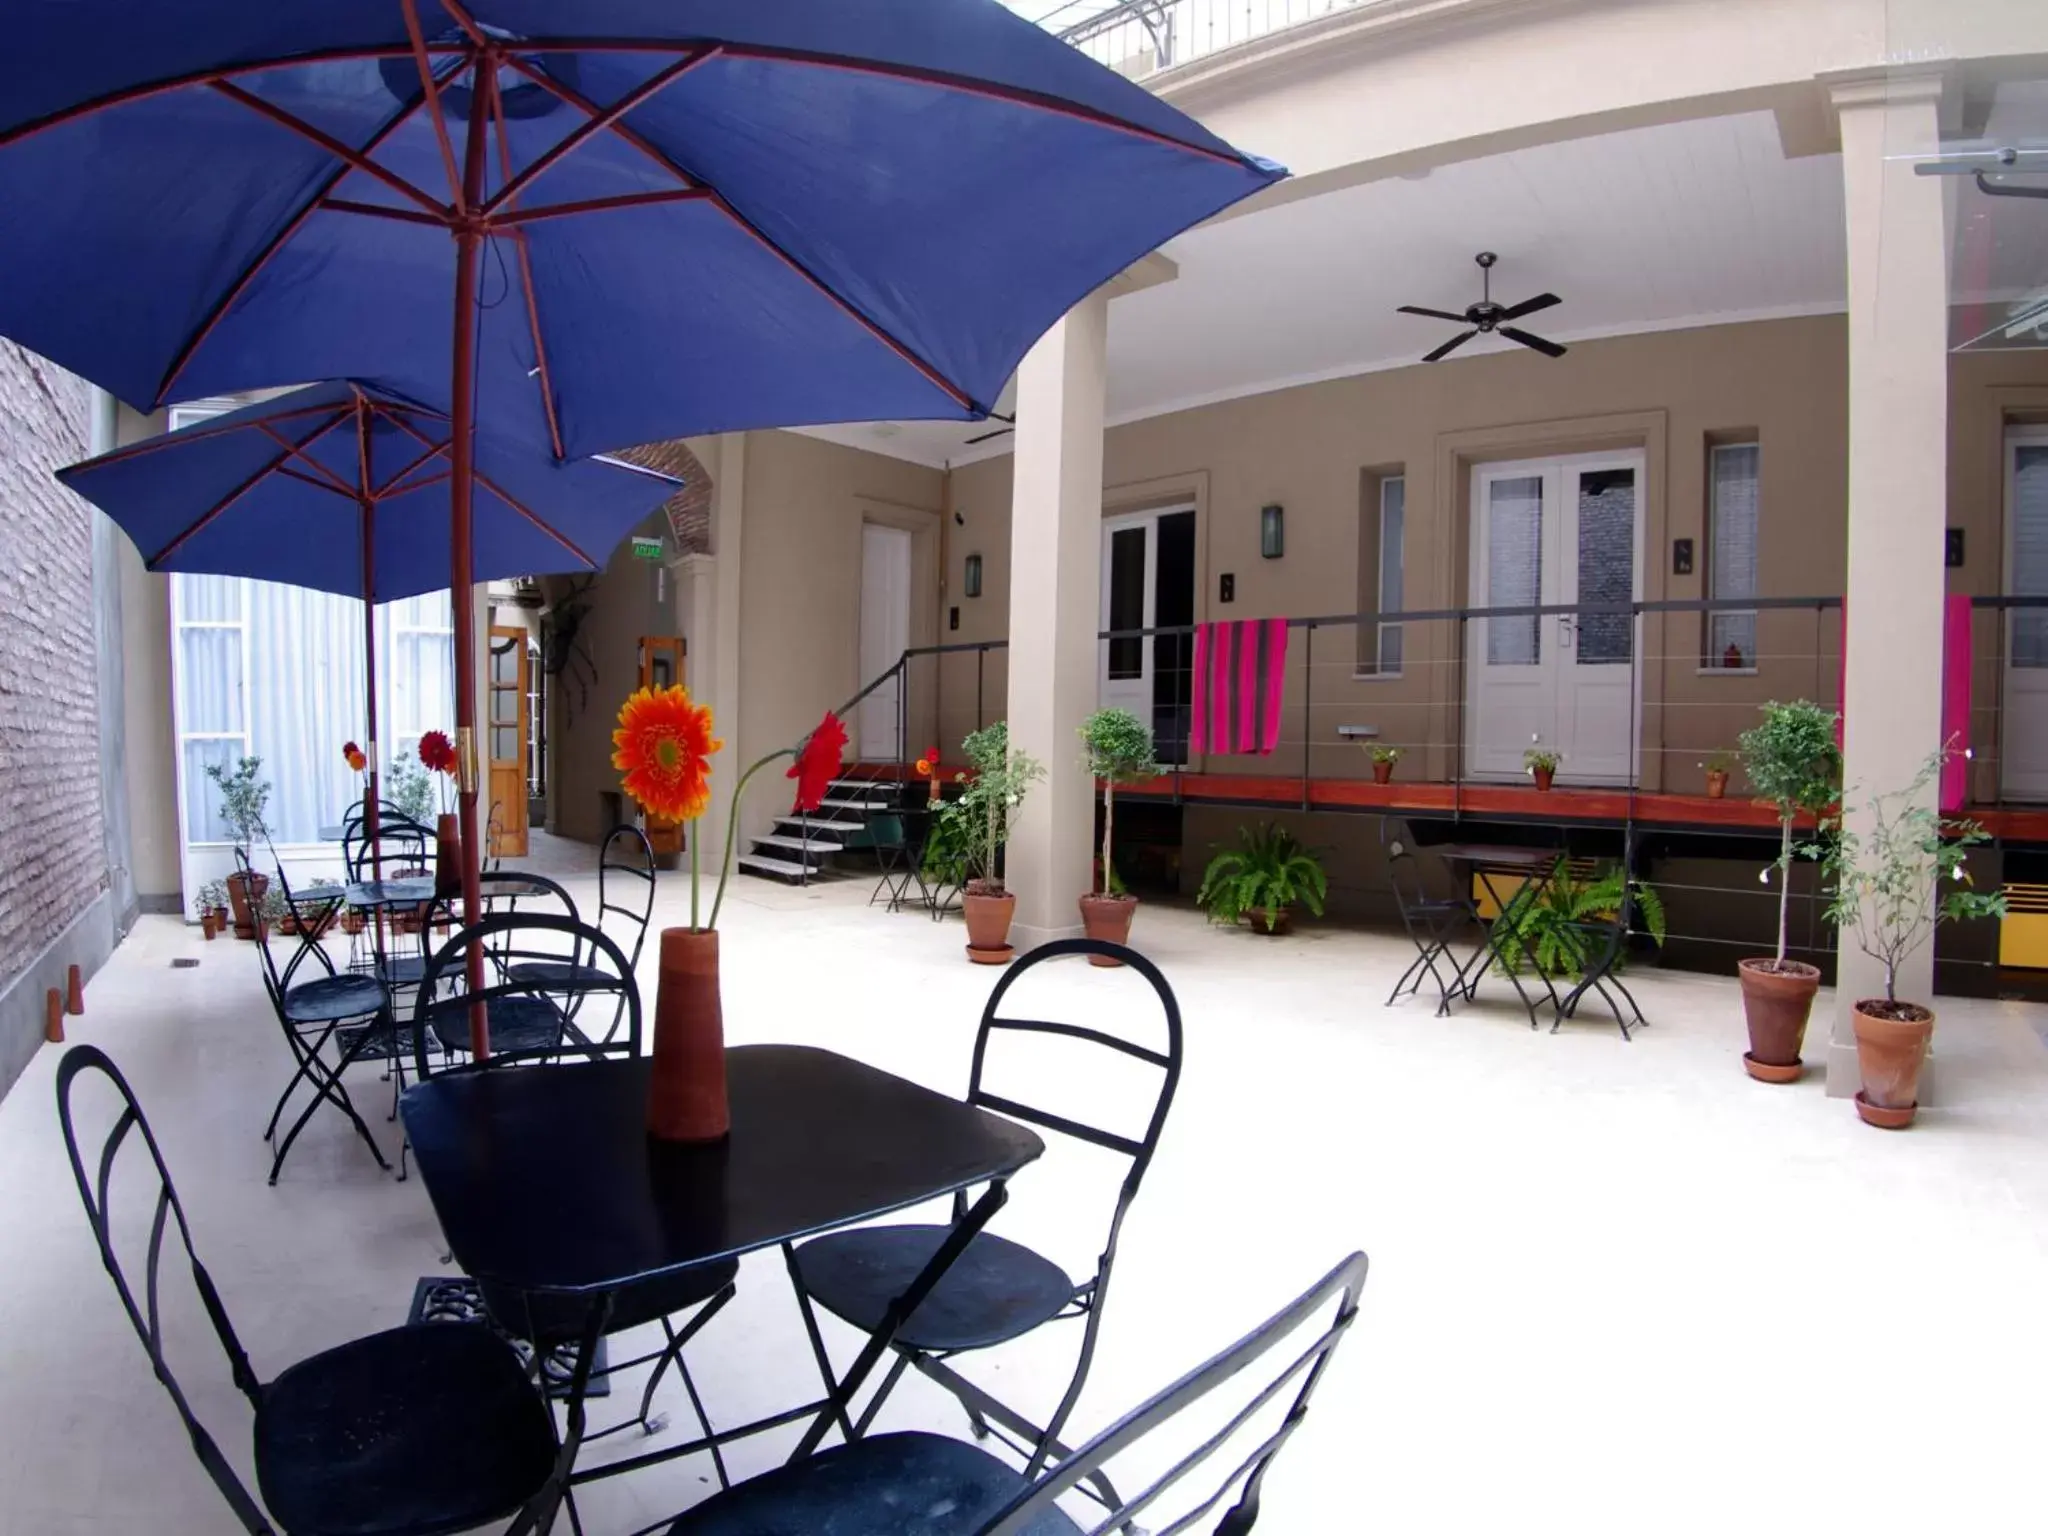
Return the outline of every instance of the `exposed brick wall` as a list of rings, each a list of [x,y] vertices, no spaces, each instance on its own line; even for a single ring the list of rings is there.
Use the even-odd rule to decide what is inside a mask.
[[[90,509],[54,481],[51,472],[88,454],[89,391],[82,380],[0,338],[0,986],[4,986],[93,901],[106,879],[98,761]]]
[[[685,482],[684,489],[664,505],[674,543],[674,555],[710,554],[712,480],[692,450],[681,441],[669,441],[627,449],[617,456],[631,462],[675,476]]]

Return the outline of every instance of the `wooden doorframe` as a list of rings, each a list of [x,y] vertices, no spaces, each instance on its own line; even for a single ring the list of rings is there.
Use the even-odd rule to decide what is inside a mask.
[[[487,854],[492,857],[525,857],[529,850],[528,750],[532,729],[531,719],[529,633],[523,626],[490,625],[485,672],[486,702],[485,725],[487,776]],[[514,658],[513,680],[499,682],[495,662],[503,641]],[[499,693],[513,694],[513,718],[509,724],[499,721],[496,700]],[[513,753],[508,759],[498,756],[499,732],[506,729],[513,731]]]

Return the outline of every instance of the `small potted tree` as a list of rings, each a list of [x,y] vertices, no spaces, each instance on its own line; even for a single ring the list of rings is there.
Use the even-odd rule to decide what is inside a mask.
[[[205,774],[221,792],[220,814],[231,841],[246,863],[255,842],[269,834],[263,817],[271,785],[260,778],[261,757],[243,756],[231,771],[225,763],[207,764]],[[254,938],[258,904],[269,883],[266,876],[253,870],[245,876],[240,867],[223,882],[231,905],[236,936],[245,939]]]
[[[1127,944],[1138,900],[1122,888],[1113,860],[1114,797],[1117,786],[1147,782],[1160,774],[1150,729],[1129,710],[1103,707],[1090,716],[1080,729],[1088,770],[1103,787],[1103,824],[1098,866],[1092,891],[1078,898],[1084,931],[1089,938]],[[1091,963],[1105,966],[1120,963],[1108,957],[1091,954]]]
[[[1559,754],[1552,750],[1538,747],[1532,747],[1525,750],[1523,757],[1525,769],[1530,775],[1538,791],[1545,792],[1551,790],[1554,776],[1561,759]]]
[[[1821,972],[1809,963],[1787,960],[1790,873],[1795,853],[1792,830],[1800,814],[1821,815],[1837,798],[1841,760],[1835,737],[1836,715],[1811,702],[1771,703],[1762,706],[1763,721],[1739,737],[1743,766],[1754,791],[1777,810],[1781,832],[1779,857],[1766,869],[1776,868],[1779,887],[1777,943],[1771,959],[1741,959],[1738,969],[1750,1045],[1743,1062],[1751,1077],[1767,1083],[1792,1083],[1802,1075],[1801,1047]]]
[[[1858,1113],[1867,1124],[1892,1130],[1911,1126],[1917,1112],[1917,1086],[1936,1017],[1928,1007],[1896,997],[1899,964],[1928,941],[1943,921],[2005,915],[2005,894],[1970,890],[1962,849],[1988,839],[1981,825],[1955,820],[1944,826],[1934,802],[1946,750],[1935,752],[1903,791],[1874,796],[1868,803],[1869,823],[1861,834],[1841,829],[1824,858],[1824,870],[1833,885],[1827,913],[1843,935],[1853,933],[1859,949],[1884,966],[1884,997],[1856,1000],[1853,1021],[1862,1087],[1855,1097]],[[1943,895],[1943,881],[1955,887]]]
[[[941,812],[941,818],[960,822],[969,876],[963,892],[963,908],[969,935],[968,957],[977,964],[1006,964],[1015,954],[1007,939],[1014,912],[1014,898],[1005,888],[1001,871],[1001,851],[1027,788],[1044,774],[1043,765],[1009,746],[1006,722],[997,722],[965,737],[962,746],[972,768],[957,775],[964,793]]]
[[[1390,783],[1394,769],[1402,755],[1401,750],[1397,745],[1373,744],[1369,750],[1374,784],[1385,785]]]

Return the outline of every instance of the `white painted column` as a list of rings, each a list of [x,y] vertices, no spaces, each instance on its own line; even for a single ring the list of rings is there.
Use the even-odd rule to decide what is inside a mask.
[[[1011,744],[1045,764],[1048,777],[1028,793],[1008,845],[1005,880],[1017,900],[1011,940],[1020,952],[1080,932],[1078,900],[1090,887],[1095,788],[1082,763],[1078,729],[1096,703],[1108,294],[1104,290],[1084,301],[1048,332],[1027,355],[1018,374],[1012,522],[1008,711]]]
[[[1846,806],[1850,828],[1860,829],[1869,796],[1903,789],[1940,742],[1947,436],[1947,243],[1944,181],[1915,175],[1911,157],[1937,152],[1940,78],[1927,73],[1836,80],[1830,85],[1841,128],[1847,233],[1849,434],[1844,731]],[[1836,1005],[1828,1051],[1827,1091],[1833,1097],[1850,1096],[1860,1087],[1852,1025],[1853,1002],[1882,992],[1882,969],[1846,937],[1840,942]],[[1932,1001],[1932,946],[1909,959],[1897,980],[1901,997]]]
[[[685,660],[687,683],[695,701],[712,705],[715,731],[725,745],[713,760],[711,804],[696,828],[708,881],[715,881],[716,863],[723,855],[733,790],[749,756],[741,737],[741,582],[747,434],[729,433],[717,438],[716,466],[706,465],[714,480],[711,519],[712,556],[693,565],[691,611],[693,630]],[[708,654],[698,654],[698,635],[709,637]],[[743,837],[736,852],[746,851]]]

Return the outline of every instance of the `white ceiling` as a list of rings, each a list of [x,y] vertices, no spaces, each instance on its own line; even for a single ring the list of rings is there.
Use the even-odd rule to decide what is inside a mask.
[[[1455,333],[1450,323],[1394,313],[1404,303],[1457,311],[1480,296],[1474,252],[1495,250],[1494,297],[1508,304],[1548,289],[1565,301],[1524,327],[1563,342],[1629,332],[1842,309],[1845,303],[1842,189],[1838,156],[1785,157],[1772,113],[1760,112],[1625,131],[1480,158],[1411,179],[1382,180],[1226,220],[1185,235],[1165,248],[1181,269],[1177,280],[1117,300],[1111,308],[1109,414],[1114,423],[1300,382],[1407,365]],[[935,464],[963,462],[1008,450],[1007,436],[973,449],[964,442],[993,426],[914,422],[814,429],[833,440]],[[1477,337],[1441,367],[1515,344]]]

